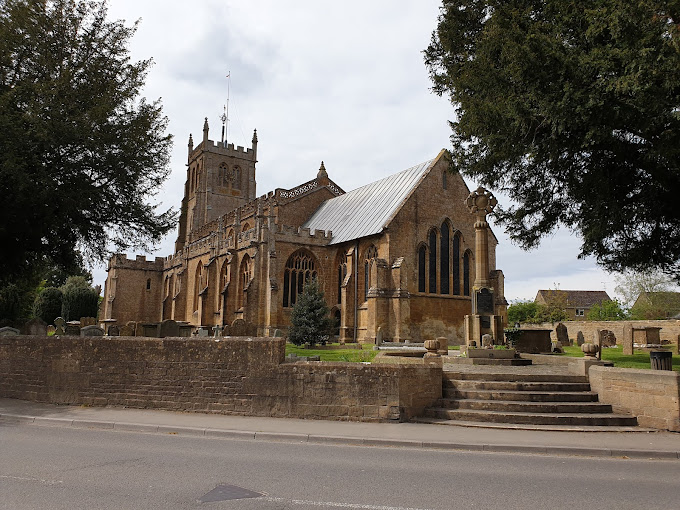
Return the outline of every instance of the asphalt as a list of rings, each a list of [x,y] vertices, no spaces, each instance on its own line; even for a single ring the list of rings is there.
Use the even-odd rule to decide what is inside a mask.
[[[173,434],[214,438],[262,441],[279,441],[364,446],[373,446],[551,455],[566,455],[667,460],[680,460],[680,433],[641,430],[636,432],[521,430],[471,427],[420,423],[371,423],[234,416],[113,407],[91,407],[45,404],[13,399],[0,398],[0,426],[15,425],[71,427],[162,434]]]

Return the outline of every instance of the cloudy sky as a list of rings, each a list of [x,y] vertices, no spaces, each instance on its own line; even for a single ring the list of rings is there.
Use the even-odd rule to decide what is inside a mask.
[[[229,141],[249,148],[254,128],[258,131],[257,195],[279,188],[290,188],[315,176],[322,159],[330,177],[347,191],[432,158],[443,148],[449,148],[451,107],[446,99],[432,94],[422,54],[435,27],[440,2],[435,0],[291,0],[197,0],[191,3],[172,0],[109,0],[109,18],[141,22],[130,48],[134,60],[154,58],[144,94],[150,99],[161,98],[175,144],[172,156],[172,174],[158,197],[164,207],[179,207],[182,198],[189,133],[200,140],[204,117],[208,117],[211,139],[218,140],[230,73]],[[577,260],[580,242],[565,229],[544,240],[540,248],[527,253],[512,245],[500,227],[493,229],[500,241],[497,256],[498,266],[506,275],[506,299],[533,299],[537,290],[551,288],[595,290],[605,289],[613,296],[615,280],[596,266],[594,260]],[[165,256],[173,252],[176,232],[172,232],[153,255]],[[106,270],[102,266],[94,270],[95,282],[103,285]]]

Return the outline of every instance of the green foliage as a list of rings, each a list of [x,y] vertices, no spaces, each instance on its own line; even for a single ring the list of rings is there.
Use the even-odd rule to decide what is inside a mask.
[[[513,303],[509,306],[507,311],[508,315],[508,323],[513,325],[517,323],[529,323],[533,322],[538,313],[540,305],[534,301],[530,301],[518,301]]]
[[[91,286],[88,280],[81,276],[68,277],[65,284],[61,288],[63,297],[61,315],[66,320],[77,320],[83,317],[97,317],[98,309],[99,294],[97,290]]]
[[[110,246],[121,251],[134,248],[147,249],[175,226],[174,211],[160,212],[147,202],[167,176],[171,137],[165,133],[167,123],[159,102],[147,103],[140,95],[152,60],[131,61],[128,46],[137,26],[126,27],[122,21],[108,21],[105,0],[3,0],[0,6],[0,172],[0,284],[17,283],[33,274],[35,266],[51,264],[67,270],[78,258],[77,248],[81,248],[87,259],[104,258]],[[58,277],[49,283],[59,285]]]
[[[658,268],[680,280],[680,210],[675,202],[680,180],[680,13],[676,1],[658,0],[584,2],[573,0],[510,0],[506,1],[450,0],[443,2],[437,28],[424,55],[435,93],[450,96],[455,114],[452,123],[453,167],[479,183],[508,195],[514,205],[496,208],[496,220],[503,224],[512,239],[524,248],[533,247],[560,225],[566,225],[582,238],[581,256],[593,255],[601,265],[610,270]]]
[[[543,304],[532,301],[519,301],[508,306],[508,321],[510,324],[523,323],[536,324],[548,322],[554,323],[570,319],[564,308],[564,304],[559,299]]]
[[[521,335],[521,329],[512,327],[514,328],[505,328],[504,332],[507,343],[510,348],[512,348],[515,346]]]
[[[335,349],[331,350],[313,349],[309,349],[289,344],[286,344],[286,355],[293,353],[299,356],[320,356],[320,361],[334,361],[357,362],[371,362],[379,351],[360,349]],[[370,349],[371,345],[366,348]]]
[[[617,299],[612,300],[606,300],[599,304],[596,304],[591,307],[587,315],[586,320],[601,321],[611,321],[626,320],[630,318],[628,313]]]
[[[54,318],[61,316],[63,296],[62,292],[59,288],[51,287],[45,287],[37,297],[33,305],[33,315],[41,319],[48,324],[54,324]]]
[[[289,338],[292,343],[296,345],[300,345],[307,343],[313,345],[317,343],[326,341],[332,332],[333,326],[333,321],[329,315],[329,309],[325,301],[324,293],[320,288],[317,280],[314,278],[307,281],[304,286],[303,293],[299,295],[291,313],[291,326],[289,332]]]
[[[648,351],[636,351],[631,355],[624,355],[622,346],[602,349],[602,359],[606,361],[612,361],[616,367],[621,368],[651,369],[650,355]],[[565,346],[563,355],[574,357],[582,357],[584,356],[580,348],[575,346]],[[674,371],[680,371],[680,357],[673,355],[672,366]]]

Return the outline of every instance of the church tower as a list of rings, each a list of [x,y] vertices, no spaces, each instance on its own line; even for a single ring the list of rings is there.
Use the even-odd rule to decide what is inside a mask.
[[[208,138],[209,126],[206,117],[203,128],[203,138],[200,144],[194,148],[193,135],[189,135],[188,151],[187,175],[181,209],[178,236],[175,247],[176,252],[181,251],[191,240],[192,233],[207,223],[243,205],[256,198],[255,165],[257,161],[257,134],[256,129],[253,135],[251,148],[236,147],[231,143],[221,141],[216,143]]]

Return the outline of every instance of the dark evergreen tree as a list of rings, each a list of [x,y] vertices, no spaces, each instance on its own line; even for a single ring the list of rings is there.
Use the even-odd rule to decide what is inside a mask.
[[[54,324],[54,319],[62,315],[62,305],[63,297],[62,292],[59,288],[51,287],[45,287],[36,298],[33,307],[33,315],[43,320],[48,324]]]
[[[582,237],[581,256],[593,255],[608,270],[660,268],[680,282],[680,210],[676,203],[680,182],[680,6],[677,1],[641,0],[595,0],[587,2],[572,0],[444,0],[437,28],[424,55],[436,93],[449,95],[456,113],[452,122],[453,166],[481,184],[509,195],[514,204],[497,210],[496,216],[513,240],[526,249],[535,246],[561,223]]]
[[[307,343],[313,345],[317,343],[325,342],[332,333],[333,327],[333,321],[330,316],[323,292],[320,288],[316,278],[312,278],[305,283],[302,294],[298,298],[291,313],[291,326],[289,332],[289,340],[296,345]]]
[[[96,289],[92,287],[87,279],[81,276],[68,277],[65,284],[61,288],[63,297],[61,315],[66,320],[78,320],[82,317],[97,317],[99,300],[99,293]]]
[[[174,211],[160,212],[149,201],[167,176],[171,136],[165,133],[167,124],[159,101],[149,103],[139,96],[152,60],[130,61],[128,44],[137,26],[128,27],[121,21],[107,21],[106,1],[101,0],[2,0],[0,6],[0,172],[0,285],[19,281],[34,273],[34,266],[51,264],[68,269],[77,259],[77,249],[81,250],[87,260],[105,258],[109,246],[119,250],[148,248],[176,225]]]

